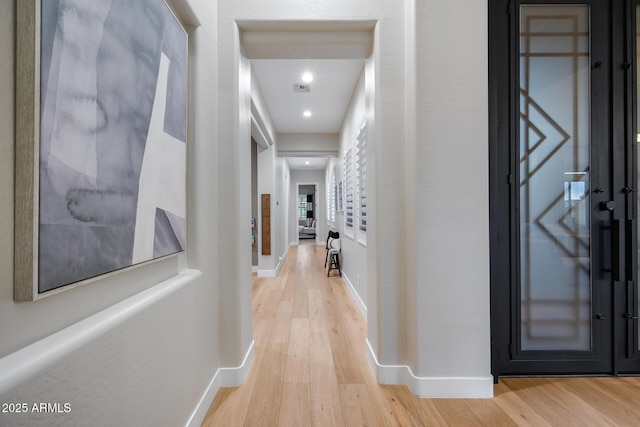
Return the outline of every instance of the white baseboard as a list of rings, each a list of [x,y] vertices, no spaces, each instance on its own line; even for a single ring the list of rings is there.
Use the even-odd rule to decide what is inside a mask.
[[[276,268],[277,269],[271,270],[257,270],[257,276],[263,278],[272,278],[276,277],[281,267],[282,263],[281,261]]]
[[[359,309],[366,322],[367,316],[367,310],[366,306],[355,289],[352,283],[345,272],[342,270],[342,277],[345,284],[355,302]]]
[[[291,241],[290,244],[290,246],[298,246],[299,244],[299,242],[295,241]]]
[[[277,274],[275,270],[258,270],[257,272],[257,276],[263,278],[271,278],[276,277]]]
[[[273,270],[257,270],[257,276],[263,278],[271,278],[276,277],[279,271],[282,262],[279,262],[278,266]]]
[[[259,267],[257,266],[252,266],[252,273],[257,273],[259,271]]]
[[[221,387],[234,387],[243,384],[251,366],[255,355],[255,343],[253,340],[249,349],[242,363],[239,367],[231,368],[221,368],[217,370],[210,383],[187,423],[185,427],[200,427],[217,393]]]
[[[280,257],[279,258],[279,262],[275,269],[273,270],[255,270],[257,271],[257,275],[258,277],[267,278],[271,278],[276,277],[280,270],[286,257],[288,251],[288,247],[284,254]]]
[[[410,367],[405,365],[383,365],[379,364],[374,352],[368,339],[366,339],[366,346],[367,356],[371,367],[379,383],[384,384],[400,384],[407,385],[411,392],[418,397],[423,398],[493,398],[493,377],[416,377],[412,372]]]

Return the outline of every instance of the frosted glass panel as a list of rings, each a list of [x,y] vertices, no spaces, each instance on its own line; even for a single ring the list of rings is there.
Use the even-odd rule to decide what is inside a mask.
[[[527,5],[520,8],[520,177],[520,275],[521,297],[521,350],[590,350],[592,345],[591,318],[591,236],[589,212],[590,172],[590,91],[589,8],[584,5]]]

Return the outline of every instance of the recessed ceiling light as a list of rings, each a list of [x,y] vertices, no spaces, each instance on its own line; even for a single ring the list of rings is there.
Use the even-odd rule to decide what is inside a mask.
[[[303,112],[303,116],[308,118],[309,117],[313,116],[312,115],[311,111],[307,110]]]
[[[302,81],[306,83],[308,83],[312,82],[314,78],[312,74],[309,72],[304,72],[302,76]]]
[[[309,161],[305,161],[305,165],[310,165],[310,162]]]

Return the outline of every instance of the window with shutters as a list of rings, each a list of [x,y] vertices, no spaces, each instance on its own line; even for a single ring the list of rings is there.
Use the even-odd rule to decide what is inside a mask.
[[[366,243],[367,220],[367,201],[366,182],[367,134],[366,121],[363,121],[359,129],[357,140],[356,165],[356,187],[357,199],[356,212],[355,216],[357,220],[357,232],[358,240],[362,243]]]
[[[352,150],[350,147],[346,152],[344,160],[345,197],[345,234],[350,237],[354,237],[354,193],[354,180],[353,161]]]
[[[329,200],[328,201],[329,210],[328,215],[330,226],[335,227],[336,223],[336,216],[337,206],[336,199],[337,201],[337,196],[336,175],[335,166],[331,168],[330,183],[327,191]]]

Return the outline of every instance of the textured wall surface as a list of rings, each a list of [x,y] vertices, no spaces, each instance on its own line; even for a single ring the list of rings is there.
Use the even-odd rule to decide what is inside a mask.
[[[468,0],[459,2],[430,1],[415,1],[416,35],[415,39],[416,101],[416,142],[413,154],[416,163],[414,180],[416,221],[415,226],[415,251],[417,255],[415,297],[416,304],[415,337],[417,357],[412,369],[417,377],[474,378],[485,382],[484,389],[491,393],[490,373],[489,248],[488,125],[487,6],[485,1]]]

